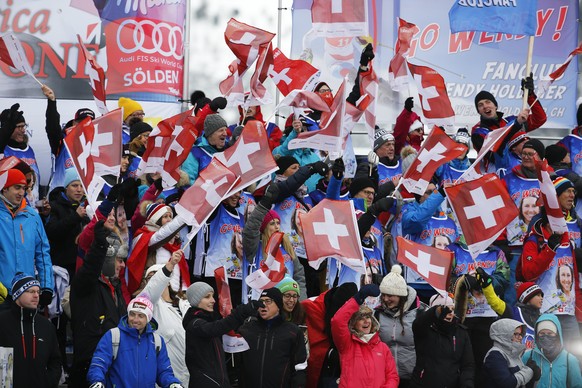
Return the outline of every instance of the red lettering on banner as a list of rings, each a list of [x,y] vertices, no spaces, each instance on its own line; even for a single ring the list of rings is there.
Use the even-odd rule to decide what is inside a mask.
[[[559,258],[558,258],[557,262],[558,267],[565,265],[570,266],[572,266],[573,262],[573,260],[571,256],[567,256]]]
[[[534,196],[535,197],[539,197],[540,192],[540,188],[531,188],[533,189],[528,189],[523,191],[519,191],[513,194],[511,197],[514,202],[518,199],[523,198]]]
[[[471,47],[473,39],[474,39],[475,33],[474,31],[464,31],[453,34],[450,34],[449,39],[449,43],[448,52],[449,54],[453,53],[457,53],[461,51],[468,51]]]
[[[494,35],[493,33],[485,32],[481,32],[479,36],[479,40],[478,42],[479,44],[483,44],[490,43],[494,41]]]
[[[293,201],[286,199],[288,200],[285,200],[281,203],[280,208],[281,210],[285,210],[291,208],[293,205]]]
[[[48,27],[51,11],[46,9],[37,11],[31,16],[31,11],[28,9],[23,9],[16,12],[12,16],[12,10],[8,8],[0,12],[0,16],[2,17],[2,21],[0,25],[0,32],[3,33],[10,31],[17,33],[28,32],[32,34],[39,33],[39,32],[43,34],[48,32],[50,27]],[[13,0],[8,0],[7,5],[9,6],[13,6]]]
[[[417,45],[420,45],[420,49],[426,51],[432,48],[437,43],[439,35],[440,27],[437,23],[431,23],[423,29],[420,33],[420,38],[412,38],[409,53],[409,57],[411,58],[415,56]]]
[[[537,23],[536,36],[541,36],[546,25],[554,11],[553,7],[548,9],[546,10],[538,10],[537,15]]]
[[[221,234],[225,234],[230,232],[241,233],[242,229],[241,229],[240,225],[236,224],[222,224],[220,228],[220,232]]]

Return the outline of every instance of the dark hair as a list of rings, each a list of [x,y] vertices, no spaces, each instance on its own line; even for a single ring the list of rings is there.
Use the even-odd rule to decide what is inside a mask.
[[[285,320],[289,321],[298,325],[304,325],[306,318],[306,312],[302,304],[298,300],[293,309],[290,313],[281,308],[281,313]]]
[[[557,289],[563,291],[561,292],[570,291],[570,292],[574,291],[573,289],[573,284],[569,287],[571,287],[570,290],[564,290],[561,284],[560,279],[560,269],[563,268],[567,268],[569,271],[572,277],[572,281],[574,281],[574,275],[573,270],[570,266],[566,265],[562,265],[557,268],[555,279]]]

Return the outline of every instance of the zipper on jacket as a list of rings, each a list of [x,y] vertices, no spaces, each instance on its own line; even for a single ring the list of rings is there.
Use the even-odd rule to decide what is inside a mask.
[[[261,375],[260,379],[260,383],[259,387],[262,388],[263,386],[264,364],[267,346],[268,341],[268,337],[269,327],[267,327],[265,331],[265,336],[263,349],[261,361],[261,366],[260,371]]]
[[[20,224],[20,228],[21,240],[24,245],[24,236],[22,224]]]
[[[202,373],[203,375],[204,376],[213,382],[218,386],[220,387],[220,384],[215,380],[206,374],[204,373]]]

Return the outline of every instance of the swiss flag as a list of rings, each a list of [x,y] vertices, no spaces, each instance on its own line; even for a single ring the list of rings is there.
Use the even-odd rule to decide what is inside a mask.
[[[178,215],[189,225],[199,228],[238,182],[239,178],[231,171],[227,168],[217,159],[213,158],[208,166],[201,171],[198,177],[193,185],[185,191],[175,209]]]
[[[396,44],[394,57],[391,60],[389,66],[389,84],[394,91],[400,91],[404,85],[408,84],[407,79],[406,60],[413,36],[420,31],[416,25],[408,22],[403,19],[399,18],[398,40]]]
[[[397,237],[398,252],[397,259],[398,261],[416,272],[434,288],[438,291],[444,292],[447,288],[449,282],[453,257],[453,253],[449,251],[427,246],[410,241],[400,236]]]
[[[450,102],[443,77],[435,70],[429,67],[413,65],[409,62],[407,62],[411,75],[415,81],[421,101],[422,110],[427,123],[441,126],[447,129],[453,129],[455,114]]]
[[[286,270],[284,258],[280,249],[280,245],[284,235],[282,232],[276,232],[272,234],[268,241],[266,250],[267,254],[267,258],[261,262],[258,269],[246,277],[245,281],[248,286],[256,290],[262,290],[274,287],[278,283],[284,278]]]
[[[304,60],[291,60],[286,57],[278,47],[273,52],[273,62],[269,67],[268,74],[280,92],[285,96],[289,95],[293,90],[312,90],[319,79],[321,72]]]
[[[268,71],[272,65],[273,61],[273,55],[272,44],[270,41],[267,45],[261,45],[259,48],[259,57],[257,61],[256,67],[250,81],[250,85],[252,102],[250,100],[248,105],[258,105],[269,104],[272,102],[272,98],[263,84],[268,76]]]
[[[180,177],[179,172],[179,168],[186,159],[196,139],[196,135],[195,122],[196,118],[192,116],[193,108],[189,111],[183,112],[159,122],[157,126],[150,134],[145,152],[139,165],[137,174],[140,175],[146,173],[161,173],[164,188],[172,187],[177,183]]]
[[[367,0],[313,0],[311,9],[312,21],[312,28],[314,33],[320,36],[331,37],[346,37],[363,36],[368,35],[367,26]]]
[[[421,195],[423,195],[433,175],[439,166],[454,159],[467,151],[467,146],[456,142],[449,137],[441,128],[435,126],[423,144],[416,158],[403,177],[402,183],[409,192]]]
[[[308,110],[306,109],[317,110],[323,112],[329,112],[330,108],[321,97],[318,93],[313,92],[304,90],[295,89],[288,94],[280,103],[279,106],[290,106],[299,110]]]
[[[106,105],[106,87],[105,83],[106,81],[105,72],[101,66],[97,62],[95,58],[89,52],[83,43],[80,36],[77,34],[78,41],[84,56],[86,64],[90,65],[88,73],[94,99],[98,109],[102,115],[108,113],[108,109]]]
[[[554,184],[550,176],[550,169],[547,160],[541,160],[543,161],[536,160],[535,163],[537,174],[540,186],[540,191],[542,203],[545,209],[552,232],[561,234],[569,231],[560,205],[558,201],[557,194]],[[559,177],[558,179],[559,180],[566,179]]]
[[[241,133],[241,135],[233,145],[222,152],[214,154],[214,158],[219,160],[231,171],[240,178],[239,183],[235,185],[227,196],[246,187],[252,183],[270,174],[278,169],[277,165],[273,158],[268,142],[268,137],[263,125],[259,120],[251,120],[246,124]]]
[[[0,37],[0,60],[10,66],[31,76],[36,80],[30,64],[28,61],[26,54],[19,39],[12,33],[8,33]]]
[[[540,91],[546,91],[550,85],[564,74],[567,68],[574,57],[575,56],[582,53],[582,43],[580,43],[578,47],[571,52],[564,63],[548,76],[548,79],[542,79],[539,83],[538,88],[539,86]],[[542,93],[537,93],[540,94]]]
[[[321,116],[320,125],[322,129],[314,131],[299,133],[296,138],[291,140],[288,144],[288,149],[309,148],[332,152],[341,152],[343,144],[343,135],[344,117],[346,113],[346,86],[347,80],[344,79],[334,99],[329,112],[323,112]]]
[[[229,316],[232,310],[232,303],[230,289],[228,282],[228,278],[226,275],[226,268],[222,266],[215,269],[214,274],[218,292],[218,297],[217,299],[219,307],[219,313],[223,318]],[[242,352],[249,349],[248,344],[244,338],[232,330],[222,336],[223,342],[223,348],[225,352],[234,353]]]
[[[303,230],[305,246],[310,265],[314,268],[318,268],[321,262],[330,257],[334,258],[353,269],[359,271],[363,271],[363,252],[359,235],[353,202],[349,201],[324,199],[307,213],[299,215],[301,225]]]
[[[497,238],[509,223],[519,215],[519,211],[499,178],[494,174],[487,174],[478,179],[461,183],[450,187],[445,187],[446,193],[455,215],[460,225],[470,252],[473,258],[477,257],[483,251]]]

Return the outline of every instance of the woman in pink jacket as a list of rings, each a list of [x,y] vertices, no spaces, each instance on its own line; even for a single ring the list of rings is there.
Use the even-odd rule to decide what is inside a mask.
[[[395,361],[387,345],[379,339],[379,323],[373,316],[373,312],[368,306],[360,306],[368,296],[380,296],[379,287],[374,284],[364,285],[363,287],[340,308],[332,319],[332,334],[334,342],[339,352],[341,363],[340,388],[398,388],[399,380]]]

